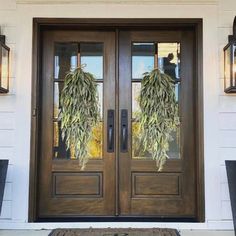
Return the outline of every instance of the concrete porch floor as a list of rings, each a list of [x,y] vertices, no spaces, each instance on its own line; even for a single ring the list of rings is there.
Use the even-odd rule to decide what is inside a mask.
[[[48,234],[52,231],[50,230],[0,230],[0,236],[48,236]],[[234,232],[232,231],[219,231],[193,230],[183,230],[180,232],[181,236],[234,236]]]

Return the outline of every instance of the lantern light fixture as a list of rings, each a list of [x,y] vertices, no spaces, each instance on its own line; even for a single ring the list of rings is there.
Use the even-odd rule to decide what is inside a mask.
[[[10,48],[6,46],[5,41],[5,37],[4,35],[0,35],[0,93],[8,93],[9,91],[9,64]]]
[[[233,24],[233,35],[229,35],[228,38],[228,43],[224,48],[224,89],[225,93],[236,93],[236,16],[235,16]]]

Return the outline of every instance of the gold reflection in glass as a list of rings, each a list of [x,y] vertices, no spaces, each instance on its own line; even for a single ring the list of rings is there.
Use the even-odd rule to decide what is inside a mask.
[[[136,118],[138,114],[139,113],[140,113],[139,101],[139,97],[141,89],[141,83],[139,82],[132,82],[132,118]]]
[[[88,150],[90,157],[90,158],[95,159],[101,159],[102,157],[102,146],[103,122],[100,122],[93,128],[92,133],[92,137],[88,145]]]
[[[58,147],[59,143],[59,137],[58,133],[59,131],[58,126],[58,122],[54,122],[53,125],[54,123],[54,147]]]

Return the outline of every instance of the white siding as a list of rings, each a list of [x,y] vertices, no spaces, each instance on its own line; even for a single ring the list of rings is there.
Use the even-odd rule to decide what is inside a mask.
[[[232,112],[228,112],[230,113],[220,113],[220,118],[219,116],[220,124],[220,129],[223,130],[231,130],[235,131],[236,129],[236,113]]]
[[[4,200],[2,204],[2,209],[0,217],[1,220],[6,220],[11,219],[12,214],[11,213],[11,208],[12,206],[11,201]]]
[[[2,206],[2,210],[0,216],[0,220],[10,220],[12,217],[12,203],[13,195],[12,197],[13,179],[12,175],[13,169],[15,141],[15,94],[15,61],[16,63],[15,54],[16,32],[16,22],[14,21],[15,17],[13,17],[16,13],[16,4],[14,0],[7,0],[9,1],[0,0],[0,33],[6,35],[6,44],[11,48],[10,55],[11,64],[10,67],[10,90],[9,94],[5,95],[0,95],[0,159],[8,159],[9,163],[6,182],[3,200]]]
[[[9,163],[8,170],[6,179],[6,183],[4,193],[3,201],[2,206],[2,210],[0,216],[0,220],[3,219],[11,219],[12,213],[11,214],[12,200],[12,170],[13,166],[10,164]]]
[[[220,51],[219,55],[220,67],[220,73],[219,77],[220,81],[220,85],[219,108],[219,122],[220,126],[219,149],[219,153],[221,161],[221,176],[220,180],[221,190],[221,216],[222,220],[232,220],[232,213],[230,203],[226,171],[225,164],[225,160],[236,160],[236,95],[225,95],[223,91],[223,78],[224,74],[223,65],[223,47],[227,44],[228,40],[228,35],[232,33],[232,27],[233,21],[236,11],[236,0],[229,0],[225,1],[221,0],[219,2],[219,17],[218,36],[219,34],[218,43]]]

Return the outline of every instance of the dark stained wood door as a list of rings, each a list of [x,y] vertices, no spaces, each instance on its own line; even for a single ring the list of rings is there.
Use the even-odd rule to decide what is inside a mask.
[[[114,111],[115,107],[115,99],[111,95],[115,94],[115,33],[111,32],[69,31],[45,31],[43,37],[42,81],[41,98],[40,149],[39,195],[38,216],[42,218],[49,217],[101,216],[115,215],[115,152],[107,152],[107,118],[108,110]],[[81,171],[78,160],[73,159],[73,150],[66,150],[65,144],[61,138],[60,127],[60,122],[58,122],[58,113],[60,108],[59,97],[63,86],[65,74],[71,69],[75,68],[78,64],[82,64],[86,65],[85,69],[94,74],[96,78],[98,92],[99,94],[100,116],[101,120],[93,131],[92,139],[89,150],[91,157],[85,169]]]
[[[154,30],[136,31],[124,30],[117,33],[113,31],[49,30],[43,33],[42,77],[40,89],[41,98],[40,123],[40,150],[38,196],[38,218],[102,216],[121,217],[135,216],[140,217],[181,218],[196,218],[197,214],[196,180],[196,152],[195,148],[196,134],[195,119],[196,115],[194,83],[194,33],[190,30]],[[172,76],[175,81],[177,99],[181,124],[178,132],[173,133],[173,140],[170,144],[169,158],[162,171],[158,172],[151,153],[142,150],[142,143],[139,142],[138,123],[136,115],[139,111],[138,100],[139,92],[141,87],[142,73],[151,70],[157,66],[164,72]],[[60,107],[59,98],[63,85],[65,73],[79,64],[86,64],[85,69],[94,74],[98,83],[99,103],[101,110],[101,121],[93,131],[93,137],[89,146],[91,157],[85,169],[81,171],[77,160],[73,159],[73,150],[66,150],[65,144],[61,138],[60,125],[58,114]],[[114,112],[114,149],[109,151],[107,138],[108,118],[108,112]]]
[[[194,41],[192,31],[121,31],[119,37],[119,111],[121,119],[123,110],[127,111],[128,117],[128,129],[127,150],[123,152],[121,143],[119,151],[119,182],[120,190],[119,194],[120,204],[120,215],[125,216],[150,216],[170,218],[194,218],[196,215],[196,178],[195,139],[196,135],[195,124],[194,89],[194,70],[193,66],[194,50]],[[175,89],[181,123],[180,127],[177,133],[173,133],[173,141],[170,143],[169,158],[162,171],[157,172],[155,161],[152,160],[152,153],[144,152],[139,138],[138,129],[139,124],[136,118],[137,112],[140,112],[138,104],[138,98],[141,86],[142,73],[157,67],[168,74],[175,80]],[[120,124],[120,134],[122,136],[122,124]]]

